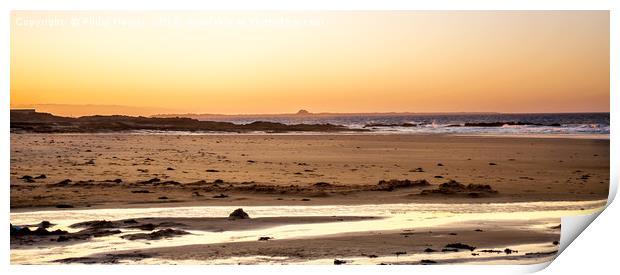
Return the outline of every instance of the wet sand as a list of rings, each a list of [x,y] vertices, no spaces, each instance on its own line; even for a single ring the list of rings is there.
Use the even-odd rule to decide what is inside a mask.
[[[26,211],[32,209],[53,209],[57,207],[94,208],[132,207],[149,205],[164,206],[215,205],[301,205],[436,202],[440,203],[581,200],[603,199],[607,197],[609,181],[609,140],[531,138],[386,135],[143,135],[117,134],[77,135],[59,134],[11,134],[11,211]],[[434,189],[451,179],[465,185],[472,184],[488,185],[498,193],[471,198],[466,193],[449,195],[435,194],[428,196],[419,195],[423,190]],[[391,179],[426,180],[431,185],[393,188],[378,188],[379,181]]]
[[[311,238],[280,239],[271,239],[264,241],[252,241],[175,246],[121,251],[91,255],[86,257],[66,258],[55,262],[59,263],[131,263],[144,264],[148,263],[223,264],[293,264],[297,263],[330,264],[337,258],[347,264],[393,263],[404,264],[420,264],[422,259],[433,259],[437,264],[446,263],[488,262],[500,259],[507,259],[516,262],[523,259],[528,259],[540,262],[552,259],[559,246],[559,228],[549,227],[543,230],[524,227],[519,228],[517,224],[502,222],[476,222],[470,223],[452,224],[440,227],[407,229],[387,231],[376,231],[319,236]],[[527,247],[527,251],[514,249],[523,244],[536,244],[533,248]],[[452,244],[464,244],[472,248],[453,248]]]

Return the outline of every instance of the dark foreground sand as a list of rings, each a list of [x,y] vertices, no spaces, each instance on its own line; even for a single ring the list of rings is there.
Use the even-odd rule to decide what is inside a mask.
[[[150,205],[167,206],[192,205],[270,205],[345,204],[430,202],[442,203],[459,202],[492,202],[606,199],[609,182],[609,140],[538,138],[474,137],[402,135],[209,135],[195,136],[104,134],[95,135],[29,134],[11,134],[11,211],[23,211],[31,209],[73,207],[77,208],[96,207],[114,208]],[[451,179],[466,185],[473,183],[489,186],[498,193],[483,193],[473,199],[468,193],[419,195],[423,190],[436,188]],[[430,186],[378,186],[379,181],[392,179],[427,180]]]
[[[446,256],[451,259],[434,260],[438,263],[464,263],[476,261],[483,256],[494,255],[490,260],[511,255],[507,258],[516,261],[526,259],[549,260],[557,252],[559,237],[559,228],[551,227],[542,229],[520,228],[515,224],[503,222],[475,222],[471,223],[455,224],[437,228],[426,228],[406,229],[395,231],[377,231],[330,235],[308,238],[257,241],[191,245],[121,251],[99,254],[83,257],[60,259],[57,263],[139,263],[145,259],[170,262],[201,264],[239,257],[239,263],[262,263],[259,259],[252,260],[253,257],[282,257],[272,261],[276,263],[291,263],[311,261],[319,259],[374,258],[390,262],[400,255],[403,260],[397,262],[403,264],[420,264],[420,260],[408,261],[402,257],[418,254],[422,258],[434,256]],[[534,243],[541,244],[547,247],[544,251],[536,252],[513,251],[509,246]],[[467,245],[472,248],[459,248],[455,250],[448,245],[458,243]],[[450,253],[466,252],[463,257],[452,258]]]

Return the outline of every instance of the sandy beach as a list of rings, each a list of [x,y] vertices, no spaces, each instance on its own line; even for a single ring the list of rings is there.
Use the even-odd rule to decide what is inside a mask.
[[[609,175],[609,140],[593,139],[489,137],[430,135],[354,135],[332,134],[295,135],[163,135],[119,134],[11,134],[11,221],[37,228],[42,220],[50,220],[49,229],[11,238],[12,263],[32,262],[29,249],[34,246],[50,251],[41,263],[106,263],[315,264],[445,264],[533,263],[552,260],[558,248],[560,216],[595,211],[607,198]],[[250,213],[251,219],[230,220],[227,213],[241,207]]]
[[[63,207],[86,208],[102,208],[134,207],[145,204],[170,206],[207,205],[301,205],[434,202],[500,202],[565,200],[572,201],[607,199],[609,180],[609,140],[526,138],[395,135],[148,135],[114,134],[55,135],[47,134],[11,134],[11,211]],[[480,196],[472,198],[467,191],[453,194],[431,193],[421,196],[422,190],[432,190],[453,179],[463,185],[474,184],[488,185],[497,193],[479,192]],[[391,185],[378,183],[392,179],[418,181],[425,180],[429,184]]]

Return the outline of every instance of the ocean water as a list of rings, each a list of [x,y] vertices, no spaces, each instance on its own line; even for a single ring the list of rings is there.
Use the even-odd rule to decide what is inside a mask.
[[[319,124],[328,123],[346,126],[352,129],[365,129],[373,133],[434,134],[460,134],[521,135],[563,135],[608,136],[610,132],[610,113],[582,113],[508,114],[490,113],[492,114],[394,114],[360,115],[304,115],[255,116],[247,117],[236,116],[209,118],[207,120],[222,121],[245,124],[257,121],[277,122],[287,124]],[[487,125],[474,125],[480,123],[487,123]]]

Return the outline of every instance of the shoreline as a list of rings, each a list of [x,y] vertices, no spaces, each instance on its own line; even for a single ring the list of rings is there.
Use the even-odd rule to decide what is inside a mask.
[[[311,132],[311,131],[297,132],[293,131],[289,132],[226,132],[172,131],[172,130],[165,131],[134,130],[136,131],[98,132],[53,133],[25,132],[11,132],[11,135],[36,135],[81,136],[98,135],[107,136],[124,135],[133,136],[148,135],[157,136],[247,136],[251,137],[278,136],[362,136],[397,136],[446,137],[468,137],[491,138],[540,139],[563,139],[598,140],[610,140],[610,134],[544,134],[538,133],[534,134],[524,133],[517,134],[511,133],[480,133],[476,134],[462,133],[431,133],[393,132],[367,132],[346,131],[326,132]]]

